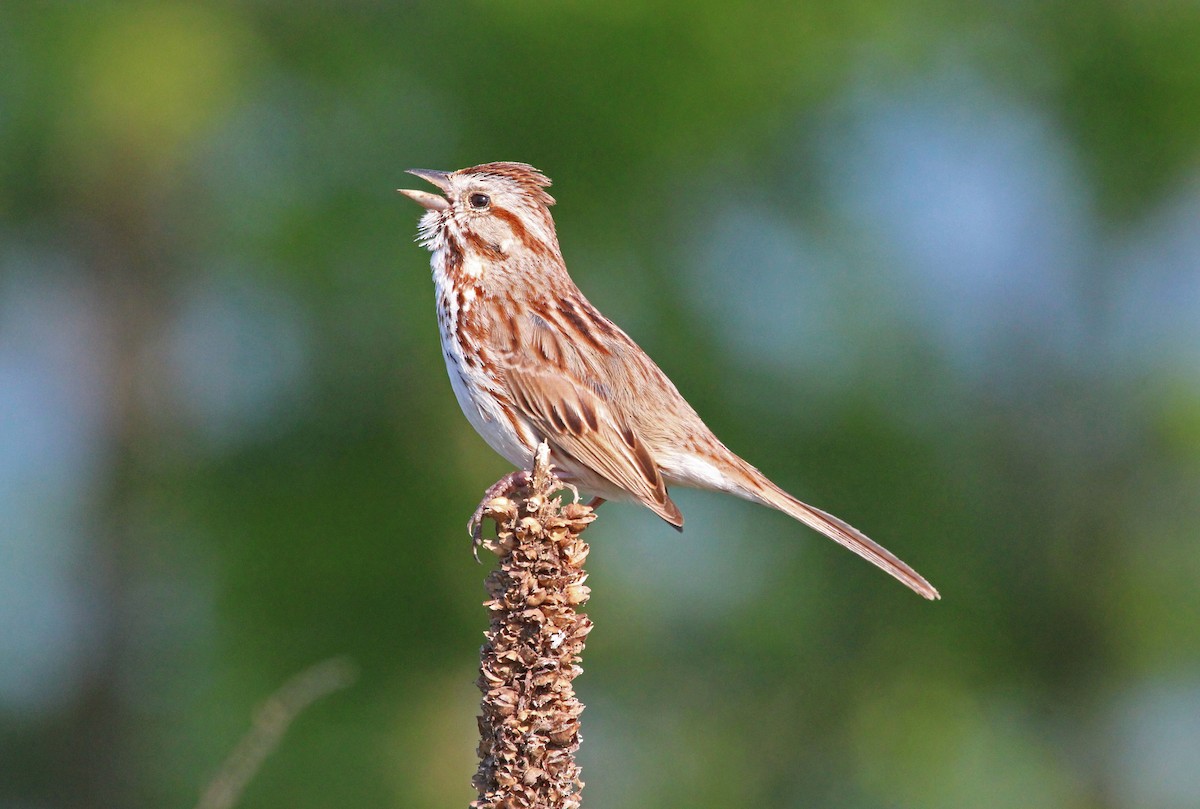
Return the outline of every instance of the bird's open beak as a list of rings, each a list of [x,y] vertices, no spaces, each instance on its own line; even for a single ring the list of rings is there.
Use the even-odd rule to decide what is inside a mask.
[[[398,189],[398,192],[407,196],[426,208],[432,210],[443,210],[449,207],[449,202],[443,197],[436,194],[418,190]],[[440,171],[423,169],[410,169],[406,172],[421,178],[444,191],[448,189],[449,179],[449,173]]]

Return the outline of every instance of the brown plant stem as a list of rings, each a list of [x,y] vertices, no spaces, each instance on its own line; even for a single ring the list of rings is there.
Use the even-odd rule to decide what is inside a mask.
[[[284,734],[295,719],[317,699],[353,684],[357,677],[357,668],[346,658],[334,657],[313,665],[288,680],[255,712],[252,726],[222,764],[196,805],[196,809],[232,809],[238,802],[246,787],[260,769],[267,756],[277,748]]]
[[[565,487],[553,474],[544,442],[538,451],[528,485],[485,503],[485,515],[497,523],[497,537],[483,544],[501,560],[486,580],[490,625],[482,651],[478,685],[481,691],[479,766],[473,782],[480,795],[470,806],[474,809],[577,809],[583,784],[574,756],[580,744],[580,717],[583,707],[574,694],[572,682],[583,671],[579,664],[586,637],[593,624],[575,609],[590,596],[583,565],[589,549],[579,536],[595,516],[590,507],[574,502],[565,505],[554,495]]]

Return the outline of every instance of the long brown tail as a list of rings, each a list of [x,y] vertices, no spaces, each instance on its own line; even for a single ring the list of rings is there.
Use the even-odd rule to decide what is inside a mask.
[[[758,473],[755,477],[760,485],[756,491],[748,491],[743,496],[777,509],[832,539],[856,554],[872,563],[927,599],[933,600],[940,599],[940,593],[912,568],[889,551],[837,517],[801,502]]]

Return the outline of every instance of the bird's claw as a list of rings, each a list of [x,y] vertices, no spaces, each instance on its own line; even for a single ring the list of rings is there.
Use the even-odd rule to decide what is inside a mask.
[[[473,557],[477,563],[482,563],[478,554],[479,548],[482,544],[482,524],[484,515],[486,499],[479,504],[479,505],[467,523],[468,533],[471,539],[471,549]]]
[[[480,562],[478,551],[483,544],[482,531],[483,522],[488,514],[488,508],[492,501],[499,497],[506,497],[515,491],[528,486],[530,481],[530,472],[523,470],[518,470],[504,476],[486,490],[476,509],[467,523],[468,533],[471,538],[471,549],[476,562]]]

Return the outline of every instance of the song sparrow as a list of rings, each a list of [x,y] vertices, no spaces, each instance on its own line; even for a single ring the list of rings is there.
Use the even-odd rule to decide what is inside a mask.
[[[419,242],[430,250],[443,352],[454,392],[468,420],[492,448],[521,470],[527,468],[540,441],[546,440],[561,478],[605,499],[630,499],[642,503],[671,525],[681,529],[684,518],[667,492],[671,485],[726,492],[779,510],[819,531],[884,570],[929,600],[939,598],[938,592],[907,564],[842,520],[795,499],[722,444],[648,355],[585,298],[567,273],[549,208],[555,201],[544,189],[551,180],[526,163],[496,162],[450,172],[416,169],[408,171],[440,189],[445,196],[417,190],[399,190],[427,209],[420,222]],[[501,480],[489,493],[511,486],[516,473]]]

